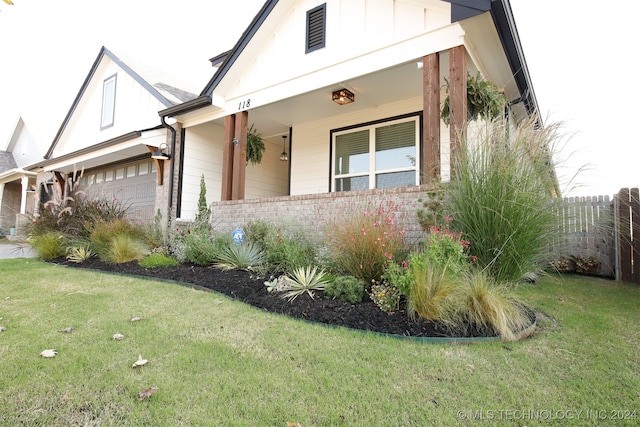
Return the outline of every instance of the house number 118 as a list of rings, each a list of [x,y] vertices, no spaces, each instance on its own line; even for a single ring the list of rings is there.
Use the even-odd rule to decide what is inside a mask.
[[[246,99],[246,100],[239,102],[238,110],[241,111],[249,108],[250,106],[250,99]]]

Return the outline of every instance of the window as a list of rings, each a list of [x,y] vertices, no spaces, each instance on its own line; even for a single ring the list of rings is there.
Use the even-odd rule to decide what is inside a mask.
[[[415,185],[419,184],[419,115],[411,117],[377,123],[341,131],[333,132],[333,169],[332,191],[350,191],[379,188],[386,188]]]
[[[306,47],[305,54],[321,48],[325,47],[326,25],[326,3],[306,12],[307,13],[306,32]]]
[[[101,121],[101,129],[104,129],[113,126],[114,122],[115,103],[116,85],[116,74],[104,80],[103,85],[102,110]]]

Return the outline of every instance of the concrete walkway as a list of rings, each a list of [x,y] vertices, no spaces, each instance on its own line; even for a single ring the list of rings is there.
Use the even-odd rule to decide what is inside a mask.
[[[2,242],[4,243],[0,243],[0,259],[19,258],[33,258],[37,257],[35,252],[28,244],[24,243],[6,243]]]

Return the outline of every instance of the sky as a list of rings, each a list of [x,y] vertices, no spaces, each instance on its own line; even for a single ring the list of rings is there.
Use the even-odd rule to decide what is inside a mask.
[[[103,45],[120,56],[130,57],[189,83],[197,93],[204,87],[214,71],[207,59],[232,48],[265,0],[208,1],[194,0],[171,1],[167,0],[13,0],[13,7],[0,1],[0,149],[4,148],[21,113],[30,128],[34,122],[54,133],[45,144],[47,149]],[[640,88],[631,75],[634,71],[633,41],[639,41],[635,29],[640,3],[623,0],[596,1],[591,0],[510,0],[525,57],[544,123],[559,126],[559,140],[554,149],[557,171],[563,196],[584,196],[613,195],[622,187],[640,187],[640,169],[635,166],[640,159],[638,131],[631,128],[636,121],[635,100],[640,99]]]

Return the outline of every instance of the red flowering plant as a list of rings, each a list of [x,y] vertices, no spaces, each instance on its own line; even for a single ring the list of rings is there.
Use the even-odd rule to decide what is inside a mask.
[[[468,251],[470,246],[470,242],[462,237],[462,233],[451,230],[454,219],[451,217],[444,217],[444,226],[432,226],[429,231],[424,252],[429,259],[438,265],[442,266],[446,265],[449,270],[455,273],[461,272],[467,268],[469,260],[476,261],[477,257],[473,256],[469,256]]]
[[[404,247],[404,241],[405,229],[398,225],[399,213],[399,205],[394,202],[390,201],[376,206],[368,206],[361,212],[345,218],[341,218],[328,225],[326,236],[330,236],[327,243],[337,264],[343,269],[355,277],[362,279],[369,284],[380,281],[384,273],[388,261],[392,260],[395,254]]]

